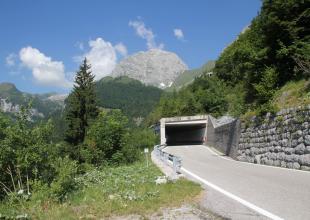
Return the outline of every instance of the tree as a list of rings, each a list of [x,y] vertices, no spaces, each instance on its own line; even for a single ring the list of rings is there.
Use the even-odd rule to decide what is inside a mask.
[[[66,116],[67,128],[65,135],[65,140],[72,145],[76,146],[83,142],[85,137],[87,127],[90,125],[91,121],[95,119],[98,114],[98,110],[96,104],[96,98],[94,88],[95,88],[94,77],[90,70],[91,66],[87,63],[87,59],[85,58],[76,75],[75,80],[75,84],[73,90],[69,96],[67,100],[65,112]],[[71,155],[75,159],[79,158],[79,153],[78,149],[72,148]]]
[[[271,100],[275,90],[289,81],[309,77],[310,49],[309,45],[310,41],[308,23],[310,16],[309,1],[299,0],[263,0],[261,11],[253,20],[247,29],[239,35],[237,39],[223,51],[216,63],[214,71],[216,75],[231,87],[240,86],[244,91],[244,103],[249,106],[256,108],[263,104],[267,104]]]
[[[93,164],[100,165],[106,162],[114,162],[117,156],[121,156],[122,150],[127,143],[128,130],[127,126],[128,120],[126,116],[122,114],[121,110],[112,110],[108,112],[101,112],[97,118],[96,122],[91,125],[87,132],[86,142],[87,149],[83,149],[83,156],[87,158],[82,158],[86,161]],[[116,159],[121,159],[120,157]]]

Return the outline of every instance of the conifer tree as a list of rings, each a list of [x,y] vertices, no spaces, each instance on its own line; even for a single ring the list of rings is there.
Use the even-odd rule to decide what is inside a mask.
[[[67,129],[65,135],[65,140],[72,145],[76,146],[84,141],[86,130],[92,120],[94,120],[98,114],[98,110],[96,104],[95,85],[94,80],[94,76],[91,72],[91,67],[88,63],[86,57],[82,64],[77,72],[75,79],[75,84],[73,90],[70,94],[67,100],[65,112],[66,114]],[[72,149],[74,157],[76,157],[78,152],[73,152],[77,149]]]

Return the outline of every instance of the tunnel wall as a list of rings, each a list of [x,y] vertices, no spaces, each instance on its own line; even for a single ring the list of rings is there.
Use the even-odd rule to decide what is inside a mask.
[[[213,147],[224,154],[233,158],[236,159],[238,151],[238,145],[240,133],[240,120],[236,119],[227,123],[221,125],[217,125],[216,120],[216,119],[211,116],[210,115],[208,119],[207,132],[207,139],[206,144]]]

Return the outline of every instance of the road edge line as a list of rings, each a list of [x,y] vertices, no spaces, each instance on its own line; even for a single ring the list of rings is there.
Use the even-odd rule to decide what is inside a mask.
[[[181,170],[199,181],[208,186],[219,192],[232,199],[255,211],[273,220],[284,220],[284,219],[269,212],[247,201],[229,192],[210,182],[202,178],[188,170],[183,167],[182,166]]]

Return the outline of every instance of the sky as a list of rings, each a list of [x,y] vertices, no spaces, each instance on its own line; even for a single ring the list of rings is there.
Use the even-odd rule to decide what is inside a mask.
[[[110,74],[117,63],[128,56],[140,51],[146,51],[150,49],[161,49],[176,53],[191,69],[200,67],[209,60],[216,60],[223,49],[231,43],[259,12],[261,5],[261,0],[121,0],[23,0],[0,0],[0,82],[13,82],[20,91],[35,93],[55,92],[62,93],[68,93],[72,87],[75,73],[78,69],[82,59],[86,57],[90,61],[94,75],[97,80]]]

